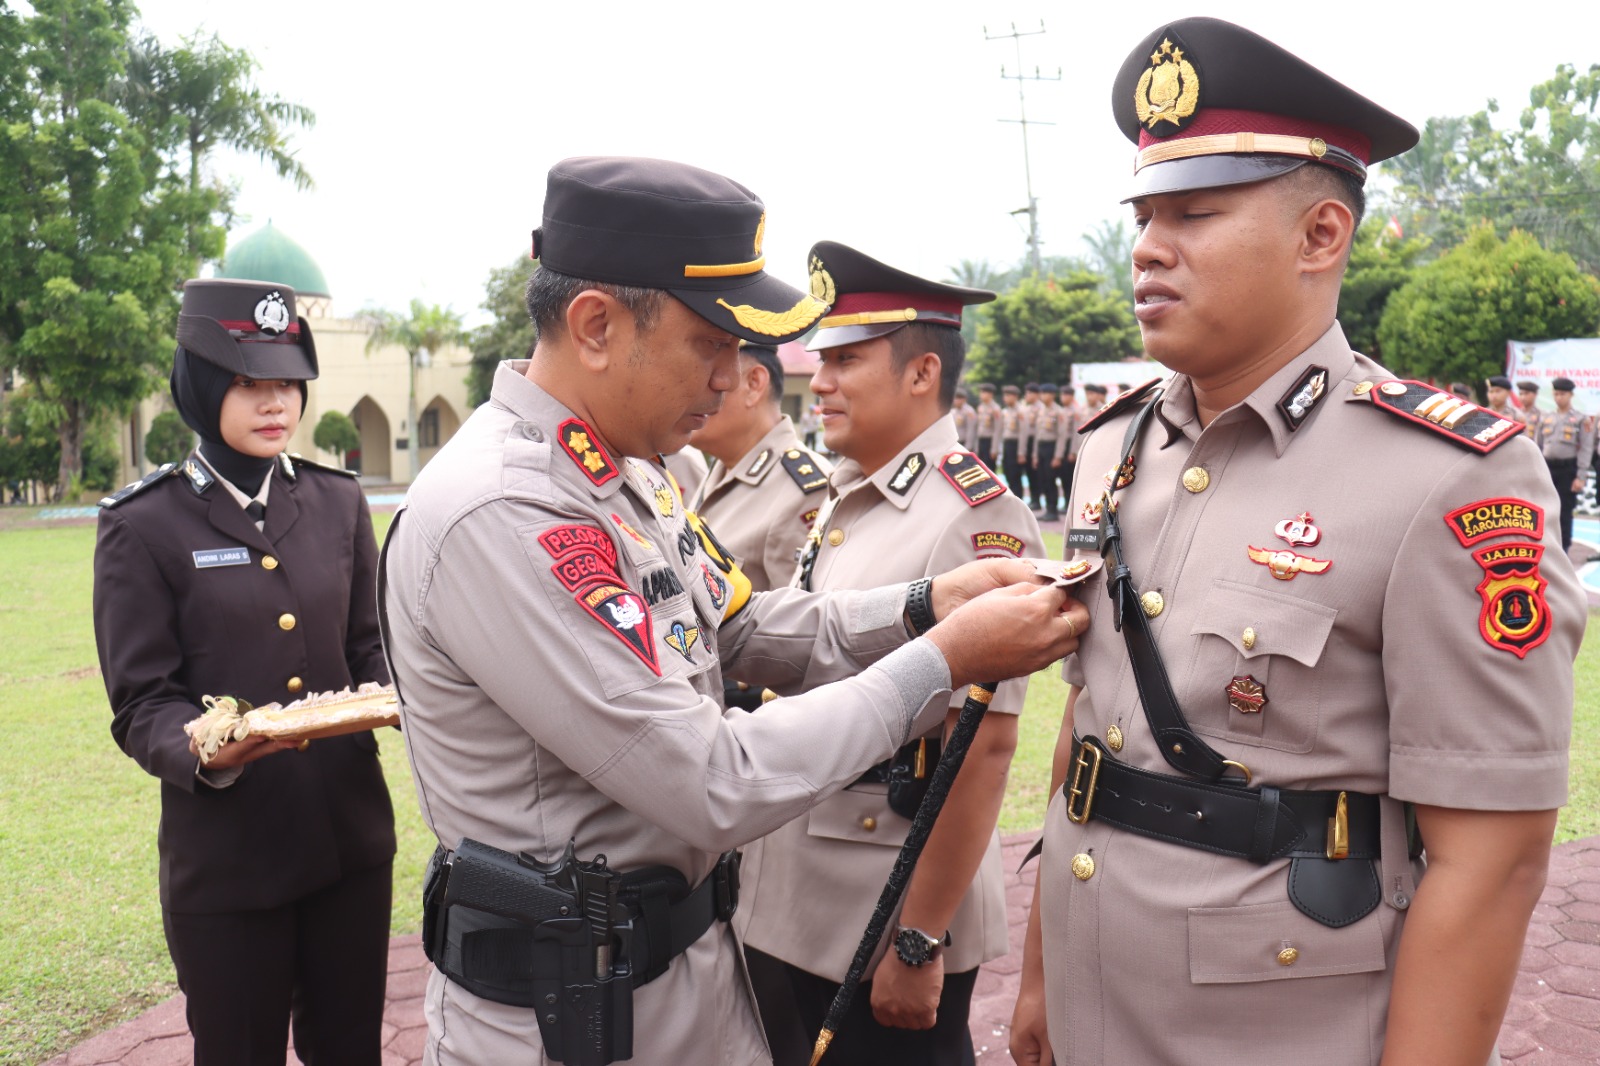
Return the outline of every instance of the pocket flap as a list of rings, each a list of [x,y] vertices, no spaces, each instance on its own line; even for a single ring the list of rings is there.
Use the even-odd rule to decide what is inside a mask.
[[[910,821],[893,812],[888,803],[885,785],[850,787],[812,808],[808,815],[807,832],[812,836],[899,847],[909,830]]]
[[[1188,912],[1190,979],[1195,984],[1227,984],[1380,971],[1385,967],[1385,948],[1379,916],[1374,914],[1343,928],[1333,930],[1306,916],[1287,902],[1224,908],[1191,908]]]
[[[1315,666],[1325,646],[1337,614],[1335,608],[1282,593],[1224,579],[1216,582],[1208,592],[1200,616],[1190,633],[1218,635],[1235,647],[1244,658],[1251,659],[1267,655],[1281,655],[1309,667]],[[1254,645],[1246,649],[1243,638],[1246,628],[1254,631]]]

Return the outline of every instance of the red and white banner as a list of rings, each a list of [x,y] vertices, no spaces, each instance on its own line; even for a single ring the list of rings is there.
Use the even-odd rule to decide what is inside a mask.
[[[1562,339],[1534,342],[1512,340],[1507,342],[1507,374],[1514,387],[1521,381],[1533,381],[1539,385],[1538,406],[1546,410],[1554,409],[1550,382],[1559,376],[1571,379],[1575,386],[1573,403],[1576,408],[1588,414],[1600,413],[1600,338]]]

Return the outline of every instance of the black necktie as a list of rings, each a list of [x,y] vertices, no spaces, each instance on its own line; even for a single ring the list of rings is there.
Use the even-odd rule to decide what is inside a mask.
[[[264,521],[265,508],[264,504],[259,501],[252,501],[244,507],[247,514],[253,522],[260,522]]]

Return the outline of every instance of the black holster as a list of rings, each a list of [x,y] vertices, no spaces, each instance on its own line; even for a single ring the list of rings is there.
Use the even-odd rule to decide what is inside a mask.
[[[891,758],[873,766],[858,779],[857,783],[884,783],[888,785],[887,802],[892,810],[908,820],[914,818],[931,784],[933,771],[939,760],[942,748],[941,742],[937,737],[913,740],[899,748]]]

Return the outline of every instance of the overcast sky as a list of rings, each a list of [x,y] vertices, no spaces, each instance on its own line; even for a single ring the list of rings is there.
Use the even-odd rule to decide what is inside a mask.
[[[1080,255],[1082,233],[1127,213],[1118,203],[1134,154],[1110,119],[1110,79],[1133,44],[1164,21],[1200,13],[1231,19],[1271,38],[1420,126],[1428,116],[1476,112],[1493,96],[1514,114],[1560,62],[1586,67],[1600,52],[1600,2],[1576,0],[1482,6],[1367,0],[1303,3],[1218,0],[1208,5],[1043,4],[1021,0],[748,2],[739,4],[469,0],[461,4],[280,0],[258,4],[201,0],[143,0],[142,23],[168,43],[201,28],[257,55],[263,89],[313,108],[318,123],[293,139],[318,187],[304,193],[248,160],[219,157],[214,170],[241,183],[239,239],[270,221],[309,250],[325,272],[340,315],[369,306],[403,308],[412,297],[450,306],[477,322],[487,271],[527,252],[550,164],[573,154],[625,154],[673,158],[718,171],[751,187],[766,203],[768,270],[803,285],[805,252],[816,239],[837,239],[906,269],[939,279],[963,258],[1011,265],[1024,254],[1026,196],[1020,128],[1016,84],[998,76],[1018,69],[1015,41],[986,41],[984,35],[1047,28],[1021,40],[1023,66],[1062,80],[1027,83],[1028,116],[1055,125],[1030,127],[1032,173],[1046,255]]]

